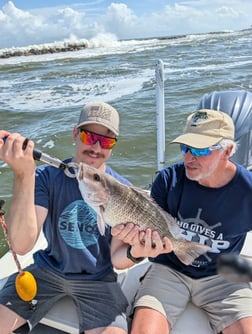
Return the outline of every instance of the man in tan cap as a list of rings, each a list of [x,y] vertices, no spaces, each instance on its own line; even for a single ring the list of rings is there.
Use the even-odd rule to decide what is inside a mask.
[[[230,158],[235,149],[234,134],[234,123],[229,115],[221,111],[204,109],[195,111],[187,119],[184,133],[171,142],[180,144],[183,160],[159,172],[152,186],[151,195],[161,207],[175,217],[180,228],[181,237],[210,247],[208,253],[194,259],[188,266],[181,262],[172,250],[172,245],[165,237],[162,241],[157,233],[148,229],[144,232],[136,233],[136,228],[128,224],[126,227],[119,226],[111,230],[114,237],[112,241],[113,263],[116,267],[121,269],[132,266],[135,262],[139,262],[144,257],[149,257],[152,265],[145,275],[135,299],[133,320],[131,334],[169,334],[190,300],[207,313],[213,333],[234,334],[240,333],[247,334],[252,333],[252,291],[248,283],[234,283],[227,280],[217,273],[216,265],[218,257],[221,252],[229,252],[240,253],[247,232],[252,229],[251,211],[252,207],[252,173],[243,167],[231,161]]]
[[[13,202],[8,215],[7,224],[10,239],[13,249],[20,254],[24,254],[32,249],[42,228],[49,246],[44,250],[39,250],[34,256],[35,263],[27,269],[33,274],[37,281],[38,291],[36,297],[37,302],[36,310],[29,307],[28,303],[18,298],[15,289],[15,274],[11,276],[5,286],[0,292],[0,322],[1,334],[10,333],[26,323],[33,328],[55,303],[63,297],[68,296],[74,301],[79,319],[79,332],[87,334],[128,334],[125,312],[127,305],[127,301],[117,282],[117,276],[114,272],[110,257],[110,228],[106,229],[105,235],[101,236],[98,230],[96,213],[84,201],[79,190],[78,183],[75,178],[70,178],[60,169],[47,165],[38,166],[36,170],[32,154],[34,143],[29,140],[26,150],[21,150],[25,138],[16,133],[12,134],[6,131],[0,131],[0,159],[6,162],[13,169],[15,182],[14,187]],[[125,184],[131,183],[110,168],[106,163],[110,156],[113,148],[116,144],[119,133],[119,115],[115,108],[104,102],[92,102],[85,105],[81,112],[78,123],[73,130],[73,140],[76,146],[76,151],[73,159],[66,159],[65,162],[83,162],[109,173]],[[2,139],[7,136],[6,144]]]

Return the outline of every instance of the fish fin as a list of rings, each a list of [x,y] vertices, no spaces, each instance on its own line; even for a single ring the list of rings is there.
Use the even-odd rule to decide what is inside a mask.
[[[104,209],[103,206],[99,206],[99,213],[97,213],[97,221],[98,229],[101,235],[105,235],[105,229],[106,225],[103,214]]]
[[[150,191],[144,189],[136,186],[129,186],[129,188],[131,188],[134,193],[139,194],[139,193],[145,197],[149,198],[147,199],[149,200],[153,199],[150,196]]]
[[[167,225],[168,229],[173,237],[176,239],[178,239],[180,236],[180,232],[181,234],[180,228],[177,222],[177,219],[169,214],[168,212],[164,211],[164,213],[166,217]]]
[[[190,265],[197,258],[201,255],[204,254],[210,250],[211,250],[211,247],[194,242],[193,242],[186,240],[178,241],[174,242],[174,251],[175,255],[179,258],[180,261],[186,265]]]

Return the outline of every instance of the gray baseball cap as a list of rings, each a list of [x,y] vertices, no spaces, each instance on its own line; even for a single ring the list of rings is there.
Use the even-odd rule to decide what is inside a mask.
[[[77,126],[77,128],[78,128],[87,124],[98,124],[104,126],[114,133],[117,137],[119,134],[119,115],[116,109],[110,105],[106,103],[102,102],[90,102],[85,105],[82,110],[79,119]]]

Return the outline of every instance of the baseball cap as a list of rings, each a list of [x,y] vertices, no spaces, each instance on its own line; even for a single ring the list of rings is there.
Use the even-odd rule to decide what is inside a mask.
[[[119,115],[116,109],[114,108],[110,105],[106,103],[102,102],[90,102],[85,105],[82,110],[79,119],[77,126],[77,128],[87,124],[97,124],[102,125],[109,129],[111,131],[117,136],[118,136],[119,132]]]
[[[229,139],[234,140],[234,124],[232,118],[227,114],[221,111],[212,110],[208,109],[202,109],[196,111],[188,116],[185,129],[183,134],[174,139],[171,143],[177,143],[184,144],[191,147],[198,148],[205,148],[209,147],[218,143],[223,139]]]

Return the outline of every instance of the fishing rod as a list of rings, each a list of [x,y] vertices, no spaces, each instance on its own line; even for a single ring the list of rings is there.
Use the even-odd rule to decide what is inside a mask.
[[[223,253],[219,255],[217,262],[217,270],[219,274],[220,274],[227,279],[236,282],[252,282],[252,261],[245,258],[239,255],[232,253]]]
[[[68,168],[68,164],[67,164],[60,160],[56,158],[54,158],[47,154],[35,148],[34,148],[33,152],[33,156],[34,160],[39,161],[41,161],[51,165],[57,168],[64,170],[67,168]],[[27,146],[29,140],[30,139],[26,138],[23,143],[22,147],[23,151]],[[5,144],[8,139],[8,138],[7,136],[3,138]]]
[[[41,161],[52,166],[60,169],[64,171],[64,172],[68,177],[72,178],[76,177],[76,173],[79,167],[79,163],[73,162],[66,163],[59,159],[51,156],[35,148],[33,150],[33,156],[34,160],[39,161]],[[27,146],[29,139],[26,137],[23,143],[22,148],[24,150]],[[8,140],[7,136],[3,138],[4,144]]]

